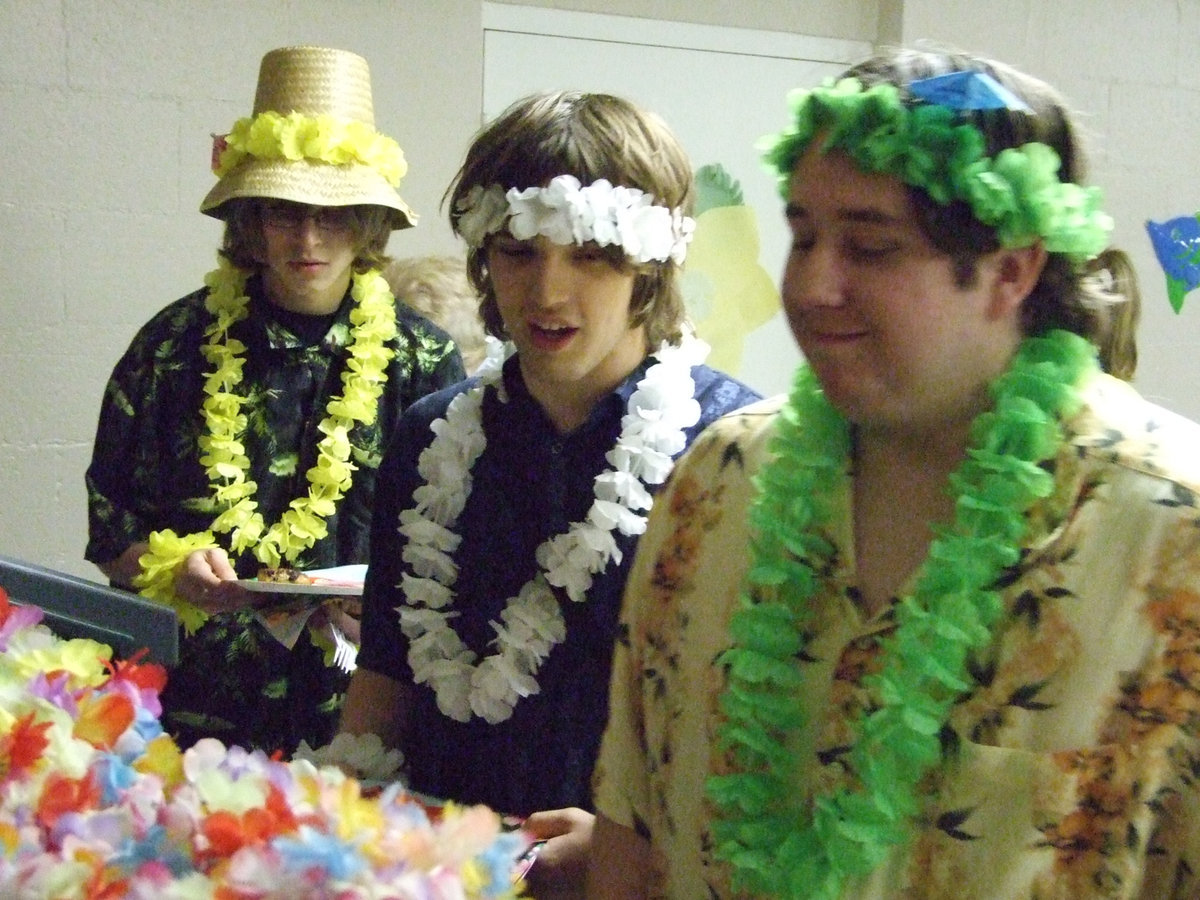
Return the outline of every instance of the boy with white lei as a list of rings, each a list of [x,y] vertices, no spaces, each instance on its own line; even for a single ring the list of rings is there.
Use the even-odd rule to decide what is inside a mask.
[[[687,157],[662,122],[618,97],[565,92],[531,97],[516,103],[477,136],[448,194],[453,228],[468,242],[468,265],[489,331],[517,348],[501,368],[423,400],[404,416],[382,468],[364,610],[364,642],[343,717],[343,731],[376,734],[405,752],[409,785],[418,791],[518,814],[576,808],[532,817],[526,825],[550,840],[531,876],[535,889],[567,884],[581,873],[580,846],[590,825],[590,776],[605,718],[609,662],[625,573],[652,497],[681,451],[710,421],[757,398],[749,388],[701,364],[706,348],[685,331],[677,278],[691,232],[692,177]]]

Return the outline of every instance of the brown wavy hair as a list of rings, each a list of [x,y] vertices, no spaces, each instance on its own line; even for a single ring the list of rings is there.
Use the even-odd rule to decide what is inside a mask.
[[[219,253],[233,265],[251,271],[257,271],[261,268],[266,248],[263,232],[262,211],[264,200],[257,198],[235,198],[226,202],[223,212],[226,227]],[[358,273],[384,267],[391,261],[385,252],[392,231],[391,220],[393,212],[386,207],[375,205],[357,205],[348,207],[352,213],[350,221],[356,254],[351,268]]]
[[[896,86],[903,96],[912,81],[955,72],[970,71],[985,72],[1025,102],[1030,110],[993,109],[962,111],[963,120],[975,126],[983,136],[987,155],[994,156],[1002,150],[1032,142],[1043,142],[1055,151],[1061,160],[1060,181],[1085,184],[1086,164],[1080,136],[1064,98],[1048,84],[997,61],[951,49],[907,48],[884,51],[848,69],[843,76],[856,78],[867,87],[884,82]],[[1060,253],[1050,253],[1040,278],[1022,306],[1023,333],[1031,336],[1060,327],[1096,341],[1104,326],[1109,300],[1096,292],[1086,265],[1079,264]],[[993,229],[977,220],[968,204],[958,200],[942,206],[923,190],[910,186],[908,190],[916,207],[920,228],[936,247],[951,256],[960,288],[973,284],[979,258],[1001,247]]]
[[[586,185],[601,179],[653,195],[655,203],[690,214],[695,200],[691,162],[673,134],[658,116],[625,99],[608,94],[560,91],[532,95],[517,101],[475,135],[463,163],[443,197],[453,231],[458,234],[461,201],[473,187],[497,184],[505,189],[543,186],[558,175],[570,174]],[[678,344],[686,314],[679,286],[679,266],[672,261],[637,264],[630,262],[619,247],[608,246],[602,250],[615,269],[635,272],[630,327],[644,326],[649,350],[664,340]],[[481,297],[480,314],[491,335],[505,337],[487,265],[487,241],[480,247],[467,248],[467,273]]]

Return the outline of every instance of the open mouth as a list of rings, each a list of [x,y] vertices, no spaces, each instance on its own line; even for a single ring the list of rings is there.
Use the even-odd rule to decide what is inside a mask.
[[[578,332],[578,328],[565,326],[540,326],[530,322],[529,327],[530,334],[535,346],[547,349],[553,349],[565,345]]]

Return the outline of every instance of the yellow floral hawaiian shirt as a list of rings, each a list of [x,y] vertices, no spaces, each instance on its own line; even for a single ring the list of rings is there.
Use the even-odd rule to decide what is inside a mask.
[[[1200,898],[1200,427],[1143,401],[1127,384],[1099,375],[1084,387],[1085,407],[1067,423],[1068,439],[1054,462],[1056,493],[1033,511],[1020,562],[1001,579],[1006,612],[991,648],[971,662],[971,688],[955,706],[943,765],[924,783],[925,808],[913,825],[911,838],[867,878],[847,884],[842,900],[977,899]],[[751,476],[762,466],[780,398],[718,420],[682,459],[652,516],[628,584],[613,673],[610,717],[595,778],[597,808],[605,816],[651,839],[659,875],[650,895],[677,898],[732,897],[729,867],[713,858],[705,784],[708,774],[728,771],[729,762],[715,741],[724,674],[713,662],[729,643],[728,622],[746,571]],[[863,705],[876,703],[862,679],[876,669],[881,641],[895,626],[891,609],[865,620],[854,603],[855,563],[850,507],[852,476],[847,472],[835,503],[833,588],[820,598],[803,660],[808,727],[791,744],[801,761],[798,791],[804,797],[845,784],[843,759]]]

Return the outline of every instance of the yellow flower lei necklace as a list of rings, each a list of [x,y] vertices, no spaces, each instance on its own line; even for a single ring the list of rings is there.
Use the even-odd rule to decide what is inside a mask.
[[[230,552],[241,553],[249,548],[263,565],[276,566],[283,560],[291,561],[327,534],[326,520],[352,482],[350,431],[358,421],[368,425],[374,421],[389,361],[395,354],[386,344],[397,334],[394,299],[385,279],[375,270],[354,275],[351,294],[357,305],[349,312],[352,325],[348,361],[342,376],[343,395],[332,397],[326,406],[327,416],[316,426],[324,436],[317,445],[317,463],[305,473],[310,486],[307,495],[293,500],[278,522],[268,528],[254,498],[256,483],[246,479],[250,466],[241,438],[248,420],[240,408],[246,399],[235,392],[243,377],[245,344],[229,335],[230,328],[248,315],[249,298],[244,291],[248,273],[224,261],[204,279],[209,292],[204,305],[215,317],[206,330],[208,341],[200,351],[217,368],[206,377],[202,408],[208,432],[200,437],[201,463],[205,466],[217,504],[225,506],[207,531],[181,536],[169,529],[150,533],[148,551],[139,559],[142,571],[134,580],[142,595],[174,607],[189,634],[205,622],[207,614],[176,595],[173,581],[179,564],[193,551],[218,547],[214,534],[229,533]]]

